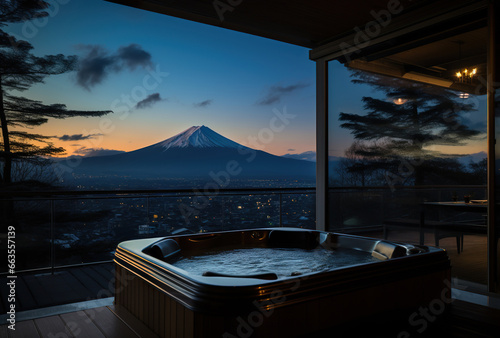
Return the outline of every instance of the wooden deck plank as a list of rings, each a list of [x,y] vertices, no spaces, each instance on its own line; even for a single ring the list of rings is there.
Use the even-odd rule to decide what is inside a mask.
[[[16,282],[16,295],[17,299],[16,306],[16,311],[22,311],[83,301],[93,299],[113,296],[114,286],[112,282],[114,276],[112,272],[114,269],[114,264],[104,264],[97,269],[91,269],[87,268],[84,272],[81,267],[58,271],[53,275],[49,273],[44,274],[24,273],[19,275]],[[8,304],[7,301],[7,295],[8,291],[6,283],[6,277],[0,278],[0,313],[6,313]],[[101,286],[106,282],[106,289]]]
[[[8,296],[9,288],[7,284],[7,278],[5,277],[1,277],[0,280],[0,303],[2,314],[7,312],[9,305],[8,300]]]
[[[81,270],[87,274],[89,276],[96,282],[97,282],[101,289],[109,290],[109,279],[104,278],[101,274],[97,273],[91,266],[85,266],[87,267],[82,267]]]
[[[86,287],[82,281],[77,278],[69,271],[67,273],[62,276],[61,277],[67,285],[69,285],[73,292],[78,297],[79,301],[82,301],[96,298],[94,294],[92,294],[90,289],[86,288]]]
[[[71,303],[81,301],[77,295],[73,291],[71,287],[66,283],[62,277],[63,274],[68,274],[65,270],[52,275],[53,274],[45,274],[36,276],[40,284],[45,290],[46,294],[47,292],[52,301],[52,305],[57,305]]]
[[[85,310],[85,312],[89,318],[91,318],[95,324],[99,327],[106,337],[136,338],[139,336],[136,333],[112,312],[109,308],[105,307],[100,307],[100,308]]]
[[[102,338],[106,338],[99,328],[95,324],[87,315],[84,311],[79,311],[59,315],[70,330],[74,336],[83,337]]]
[[[111,264],[104,264],[94,265],[90,266],[90,267],[104,278],[108,283],[109,285],[109,281],[111,281],[114,276],[115,273],[114,264],[109,263]]]
[[[35,319],[34,322],[40,333],[41,337],[74,337],[74,336],[64,322],[60,317],[56,315],[57,316],[52,316]]]
[[[8,337],[8,329],[7,325],[9,324],[4,324],[6,325],[0,325],[0,337]]]
[[[126,323],[142,338],[157,338],[159,337],[155,334],[139,320],[124,308],[120,306],[110,306],[109,308],[116,316],[120,318]]]
[[[77,279],[88,289],[90,294],[93,295],[97,295],[102,289],[102,287],[92,278],[85,272],[81,269],[75,269],[70,271],[71,274]]]
[[[490,326],[495,327],[499,325],[500,321],[500,310],[486,307],[479,305],[459,300],[454,300],[452,304],[452,315],[458,318],[466,320],[470,320],[474,322],[480,323],[482,327]]]
[[[23,277],[25,279],[26,283],[29,287],[33,295],[35,295],[35,300],[39,308],[53,305],[53,301],[49,294],[46,292],[38,280],[34,275],[27,275]]]
[[[17,277],[16,296],[19,300],[21,304],[21,310],[26,310],[33,309],[37,307],[37,303],[30,289],[28,284],[26,282],[23,275],[21,275]],[[18,291],[21,290],[23,291]]]
[[[125,310],[116,310],[114,306],[110,306],[65,314],[61,315],[17,322],[15,331],[8,330],[6,325],[0,326],[0,337],[4,338],[23,337],[31,338],[44,337],[99,337],[116,338],[157,337],[142,323]],[[450,317],[442,323],[443,327],[436,332],[442,337],[458,338],[475,337],[497,337],[500,326],[500,310],[490,308],[466,302],[455,300],[452,304]],[[430,338],[436,337],[435,333],[429,331],[427,335],[426,331],[420,336]],[[327,329],[324,336],[317,337],[331,337],[331,329]],[[182,336],[182,332],[178,331],[176,337]],[[353,328],[346,327],[348,333]],[[193,330],[192,326],[184,327]]]
[[[39,333],[34,323],[34,321],[30,320],[29,321],[25,321],[17,322],[15,328],[17,329],[13,330],[8,330],[9,336],[7,337],[12,338],[35,338],[40,337]]]

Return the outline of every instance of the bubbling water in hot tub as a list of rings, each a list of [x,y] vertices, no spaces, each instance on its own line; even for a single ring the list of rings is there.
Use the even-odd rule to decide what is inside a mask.
[[[308,250],[297,248],[240,248],[240,249],[207,251],[199,255],[182,256],[169,264],[184,270],[191,274],[201,276],[208,271],[228,275],[246,276],[267,273],[274,273],[280,278],[326,271],[338,268],[377,261],[369,252],[347,249],[327,250],[323,248]]]

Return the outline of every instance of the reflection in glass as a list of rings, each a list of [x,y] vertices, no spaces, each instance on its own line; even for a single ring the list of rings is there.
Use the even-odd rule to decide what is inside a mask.
[[[464,204],[464,197],[473,200],[486,200],[487,161],[486,156],[486,96],[462,92],[408,80],[391,78],[347,68],[332,60],[329,65],[329,192],[328,196],[329,230],[434,246],[438,245],[447,249],[453,265],[452,277],[479,285],[487,285],[487,254],[486,219],[482,213],[471,212],[467,209],[449,209],[429,208],[429,202],[452,202]]]
[[[495,144],[495,152],[494,163],[495,173],[494,177],[495,181],[495,198],[496,202],[495,209],[495,234],[496,238],[493,242],[496,247],[494,251],[497,256],[497,270],[496,268],[497,276],[496,278],[497,284],[500,279],[500,250],[499,252],[498,247],[500,236],[500,229],[498,225],[500,222],[500,210],[499,206],[500,196],[500,144],[496,141]],[[495,97],[495,140],[498,140],[500,140],[500,91],[497,89]]]

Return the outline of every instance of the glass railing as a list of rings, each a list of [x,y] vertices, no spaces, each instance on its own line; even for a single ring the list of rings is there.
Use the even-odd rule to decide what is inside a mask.
[[[2,219],[10,219],[9,224],[14,226],[16,234],[16,267],[18,272],[33,270],[52,270],[63,267],[100,262],[111,261],[117,244],[125,240],[166,236],[178,233],[193,233],[268,227],[290,227],[315,228],[315,188],[285,188],[283,189],[242,189],[220,190],[213,192],[185,190],[151,191],[119,191],[27,193],[3,194],[0,198]],[[0,273],[5,273],[7,267],[3,267]]]
[[[393,189],[386,187],[348,187],[330,188],[328,198],[329,225],[328,230],[333,231],[355,231],[370,227],[384,225],[388,220],[396,219],[419,220],[426,202],[464,201],[464,196],[468,196],[473,200],[486,200],[486,186],[478,185],[460,186],[436,186],[404,187]],[[435,220],[438,216],[434,210],[427,213],[428,220]],[[473,216],[462,212],[459,216],[464,219]],[[447,218],[453,215],[446,215]]]
[[[267,227],[298,227],[316,229],[316,197],[314,188],[285,188],[281,189],[228,189],[210,193],[190,190],[154,191],[102,191],[0,194],[2,219],[11,219],[16,231],[16,266],[18,271],[33,270],[49,270],[61,267],[107,261],[111,261],[117,244],[123,241],[140,238],[168,236],[177,233],[193,233]],[[416,224],[420,220],[423,202],[462,200],[464,195],[472,195],[472,199],[485,199],[486,186],[430,186],[417,188],[411,187],[394,189],[347,187],[330,189],[328,199],[329,224],[326,230],[378,237],[383,237],[386,225],[392,220],[403,219]],[[484,215],[462,213],[458,216],[462,221],[468,217],[480,218]],[[426,220],[435,220],[438,216],[434,210],[426,214]],[[418,236],[403,238],[418,245]],[[432,237],[427,236],[428,240],[425,244],[433,245]],[[0,272],[7,272],[5,265]],[[398,239],[391,234],[390,239]]]
[[[328,198],[329,224],[328,231],[343,232],[417,245],[438,246],[447,250],[452,266],[451,273],[454,287],[464,289],[482,291],[486,290],[488,271],[487,248],[488,244],[487,223],[487,203],[483,203],[486,199],[486,186],[461,186],[435,186],[405,187],[393,189],[383,187],[361,188],[357,187],[345,188],[330,188]],[[467,198],[471,199],[474,203],[464,203]]]

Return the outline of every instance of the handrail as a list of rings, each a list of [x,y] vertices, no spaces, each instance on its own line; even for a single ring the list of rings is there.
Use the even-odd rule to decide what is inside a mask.
[[[163,189],[153,190],[149,189],[133,190],[63,190],[41,191],[10,191],[0,190],[0,199],[6,198],[31,197],[44,197],[53,198],[57,196],[83,196],[110,195],[124,197],[128,197],[125,195],[139,195],[146,198],[146,194],[151,194],[152,197],[156,197],[160,194],[179,195],[179,194],[188,195],[197,195],[202,194],[210,196],[218,194],[241,195],[245,195],[250,192],[253,194],[275,194],[283,192],[306,191],[315,191],[316,187],[297,187],[295,188],[222,188],[215,191],[204,191],[201,189]]]
[[[33,273],[49,273],[54,274],[55,270],[60,270],[80,267],[98,265],[113,263],[113,259],[108,260],[89,262],[85,262],[73,264],[62,265],[46,267],[34,268],[27,269],[16,271],[16,275],[18,274]],[[0,276],[4,276],[9,275],[9,272],[0,272]]]
[[[130,190],[72,190],[50,191],[0,191],[0,201],[4,200],[14,201],[37,200],[47,200],[51,202],[50,209],[51,216],[50,225],[50,244],[51,260],[50,267],[35,269],[33,271],[45,271],[49,269],[53,272],[57,267],[55,261],[54,238],[56,225],[53,217],[54,211],[54,201],[60,200],[99,199],[140,198],[145,198],[149,203],[149,198],[174,197],[212,196],[217,195],[223,196],[266,195],[275,195],[279,196],[279,226],[283,226],[283,217],[282,213],[283,195],[290,194],[305,194],[309,193],[314,194],[316,189],[313,187],[297,187],[295,188],[250,188],[222,189],[206,192],[195,189]],[[426,186],[405,186],[400,190],[447,189],[486,189],[486,185],[441,185],[439,186],[430,185]],[[355,190],[387,190],[391,187],[356,187],[330,187],[328,191]],[[94,263],[96,262],[77,264],[75,266]],[[149,209],[147,213],[149,216]]]
[[[488,185],[420,185],[418,186],[397,186],[393,187],[387,186],[342,186],[336,187],[338,186],[333,186],[328,188],[329,191],[334,190],[393,190],[394,188],[397,190],[415,190],[438,189],[450,189],[454,188],[459,189],[482,189],[482,188],[486,189]]]
[[[55,251],[55,236],[54,201],[61,200],[100,199],[146,198],[147,212],[149,216],[149,198],[174,197],[187,197],[198,196],[202,193],[198,190],[182,189],[174,190],[142,190],[112,191],[63,191],[21,192],[14,192],[14,195],[9,198],[3,197],[7,192],[0,192],[0,201],[30,201],[41,200],[50,202],[50,266],[40,268],[19,270],[18,273],[30,272],[49,271],[53,274],[55,270],[64,267],[72,267],[96,264],[100,264],[108,261],[91,262],[61,266],[56,266]],[[249,188],[227,189],[221,189],[217,192],[207,192],[203,195],[210,196],[217,195],[226,196],[279,195],[279,226],[283,227],[282,214],[283,194],[302,194],[315,193],[315,188],[301,187],[296,188]],[[6,272],[0,272],[0,276],[7,274]]]
[[[204,194],[202,195],[212,196],[218,194],[241,195],[245,195],[251,192],[254,194],[275,194],[283,192],[288,192],[315,191],[317,187],[296,187],[294,188],[222,188],[212,192],[199,189],[157,189],[153,190],[149,189],[125,190],[60,190],[38,191],[18,191],[0,190],[0,200],[25,197],[36,197],[40,198],[47,197],[50,199],[59,199],[55,197],[60,197],[68,200],[68,196],[80,199],[84,196],[93,196],[88,198],[96,198],[95,196],[103,196],[110,195],[115,198],[115,196],[126,197],[133,197],[133,195],[139,195],[146,198],[148,193],[152,197],[159,197],[163,194],[187,196]],[[422,185],[420,186],[398,186],[397,189],[406,190],[445,189],[486,189],[487,185]],[[330,186],[327,191],[344,190],[391,190],[390,186]]]

